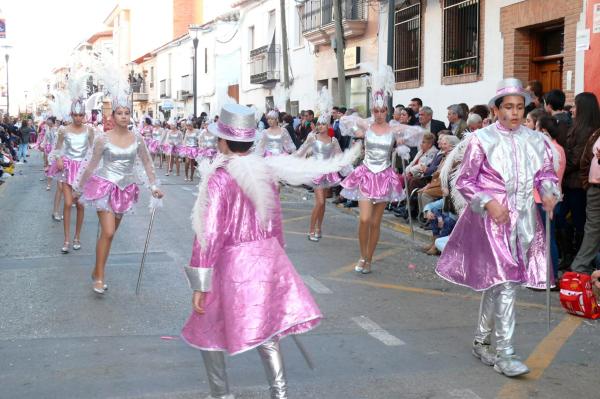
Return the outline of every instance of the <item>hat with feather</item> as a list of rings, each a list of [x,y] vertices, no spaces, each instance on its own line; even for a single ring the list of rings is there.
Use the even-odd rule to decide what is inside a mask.
[[[384,65],[377,68],[372,63],[361,63],[360,65],[369,75],[365,76],[368,84],[371,88],[371,108],[382,108],[387,107],[389,98],[393,93],[395,86],[395,77],[392,68],[388,65]]]

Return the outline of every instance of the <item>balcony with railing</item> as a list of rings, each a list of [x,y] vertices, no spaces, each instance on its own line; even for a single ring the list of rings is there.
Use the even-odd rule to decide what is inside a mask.
[[[182,98],[193,97],[193,89],[192,76],[188,75],[183,75],[181,78],[181,94]]]
[[[138,81],[134,81],[131,83],[131,87],[133,94],[133,101],[148,101],[149,96],[148,92],[146,88],[146,85],[144,80],[136,80]]]
[[[280,71],[279,67],[280,49],[279,45],[266,45],[250,51],[250,82],[253,84],[267,84],[276,82],[280,80]]]
[[[314,45],[317,46],[330,43],[331,39],[335,34],[335,24],[333,6],[333,0],[308,0],[301,6],[303,36]],[[366,32],[367,26],[367,12],[368,0],[340,0],[342,4],[342,24],[345,38],[361,37]]]

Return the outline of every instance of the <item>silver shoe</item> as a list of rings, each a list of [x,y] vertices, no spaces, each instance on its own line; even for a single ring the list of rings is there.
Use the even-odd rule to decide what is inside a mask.
[[[316,235],[315,233],[309,233],[308,236],[308,240],[314,242],[318,242],[319,240],[319,239]]]
[[[315,238],[320,239],[322,238],[322,235],[320,231],[316,231],[314,234]]]
[[[105,282],[103,285],[104,292],[105,291],[109,290],[108,289],[108,286]],[[92,273],[91,278],[94,283],[96,282],[96,281]]]
[[[372,272],[371,267],[371,262],[369,261],[365,261],[363,265],[363,269],[361,270],[361,274],[369,274]]]
[[[93,286],[92,288],[95,293],[100,294],[104,294],[106,290],[102,281],[100,280],[98,280],[93,282]],[[95,287],[96,283],[101,283],[103,284],[101,288]]]
[[[526,374],[530,372],[529,368],[515,355],[497,355],[495,359],[494,370],[508,377],[515,377],[520,376]]]
[[[78,250],[81,249],[81,244],[79,240],[74,240],[73,243],[73,248],[74,250]]]
[[[61,251],[64,255],[65,254],[69,253],[70,243],[68,242],[64,242],[62,249],[61,247]]]
[[[493,366],[495,362],[496,356],[495,352],[491,347],[491,345],[474,341],[472,349],[472,354],[476,357],[481,360],[482,363],[489,366]]]
[[[358,273],[362,273],[364,268],[365,262],[366,262],[365,259],[361,258],[360,258],[355,266],[354,270]]]
[[[55,221],[61,221],[62,219],[62,217],[57,213],[53,213],[52,215],[52,219]]]

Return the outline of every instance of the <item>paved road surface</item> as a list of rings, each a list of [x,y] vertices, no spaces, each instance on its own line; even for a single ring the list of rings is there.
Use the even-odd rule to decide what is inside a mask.
[[[133,294],[149,216],[144,206],[149,196],[144,192],[136,214],[127,216],[115,240],[107,269],[110,290],[103,298],[92,294],[90,280],[97,223],[95,212],[86,214],[81,250],[61,256],[62,226],[50,219],[52,192],[45,192],[39,157],[36,153],[14,178],[0,188],[0,382],[0,398],[203,398],[208,390],[200,355],[177,338],[181,327],[190,311],[190,293],[181,267],[189,260],[192,238],[189,217],[196,187],[174,176],[164,178],[165,206],[157,215],[141,296]],[[298,190],[283,189],[282,196],[288,253],[327,317],[318,329],[301,337],[317,363],[317,371],[309,370],[290,339],[282,341],[292,398],[346,399],[363,398],[521,398],[600,397],[600,347],[597,323],[564,316],[554,294],[552,332],[547,336],[543,294],[523,289],[519,292],[517,350],[533,370],[527,378],[511,381],[483,365],[469,353],[478,307],[478,294],[442,281],[433,272],[436,259],[422,254],[406,236],[390,230],[383,231],[372,275],[358,277],[351,269],[358,255],[355,217],[329,206],[327,210],[323,241],[315,245],[305,237],[311,205]],[[240,398],[268,398],[265,376],[256,351],[227,359],[233,392]]]

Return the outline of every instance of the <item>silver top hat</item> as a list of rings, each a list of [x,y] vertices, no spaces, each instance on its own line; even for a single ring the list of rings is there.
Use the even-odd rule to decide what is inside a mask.
[[[522,83],[519,79],[513,78],[506,78],[499,82],[497,86],[496,95],[490,100],[488,104],[490,107],[494,106],[497,99],[507,96],[512,95],[517,95],[523,97],[525,101],[525,106],[529,105],[532,101],[531,96],[523,87]]]
[[[255,141],[256,131],[255,113],[251,108],[238,104],[230,103],[232,104],[225,104],[221,110],[219,120],[215,123],[211,123],[208,127],[209,131],[216,136],[228,140],[242,142],[251,142]]]

